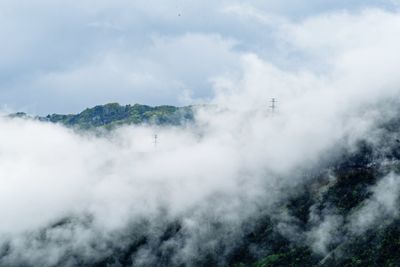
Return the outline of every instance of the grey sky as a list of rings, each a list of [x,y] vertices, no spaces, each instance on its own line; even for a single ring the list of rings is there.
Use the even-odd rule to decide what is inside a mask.
[[[206,100],[212,97],[212,78],[223,74],[239,72],[238,62],[244,53],[253,53],[266,60],[287,68],[299,68],[314,64],[307,56],[295,51],[286,50],[277,34],[277,27],[286,21],[294,22],[326,12],[357,12],[362,9],[374,7],[390,10],[398,9],[396,2],[387,0],[353,0],[339,1],[327,0],[309,1],[303,0],[291,1],[287,0],[249,1],[244,4],[240,1],[145,0],[133,1],[124,0],[108,1],[103,0],[69,1],[64,0],[58,1],[44,0],[24,1],[6,0],[0,3],[0,103],[4,109],[25,111],[38,114],[76,112],[86,107],[109,102],[184,105]]]

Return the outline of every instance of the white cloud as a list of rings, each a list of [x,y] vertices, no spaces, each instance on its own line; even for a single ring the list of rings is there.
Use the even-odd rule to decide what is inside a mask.
[[[388,107],[379,105],[398,96],[400,80],[394,71],[400,67],[395,48],[398,41],[397,27],[388,27],[398,23],[398,13],[369,10],[359,13],[338,13],[308,18],[296,24],[291,22],[275,29],[289,48],[316,61],[311,67],[285,69],[259,55],[239,49],[243,41],[213,33],[175,33],[146,35],[145,45],[139,47],[122,36],[116,39],[122,41],[99,47],[83,61],[73,62],[67,66],[35,75],[29,98],[42,86],[46,93],[56,92],[65,97],[68,87],[81,88],[84,92],[70,92],[70,101],[83,96],[103,99],[111,86],[115,86],[112,96],[126,99],[131,87],[148,86],[160,94],[158,85],[177,86],[177,94],[211,79],[214,89],[213,108],[199,110],[197,126],[188,129],[133,127],[124,127],[105,137],[81,135],[60,126],[31,121],[0,119],[0,218],[0,235],[10,242],[11,250],[4,260],[5,264],[17,259],[26,259],[41,265],[50,265],[71,250],[86,257],[95,257],[112,248],[94,248],[89,246],[97,238],[114,244],[124,241],[123,234],[130,227],[134,228],[132,236],[139,239],[141,232],[153,237],[161,234],[167,221],[181,220],[184,242],[177,240],[171,246],[177,248],[176,263],[192,261],[201,244],[208,244],[200,249],[214,251],[219,241],[229,246],[236,237],[235,230],[260,207],[270,208],[299,184],[302,171],[314,168],[323,154],[340,143],[351,146],[356,140],[365,136]],[[315,231],[327,233],[327,238],[316,240],[315,245],[321,252],[341,220],[331,217],[333,223],[322,223]],[[97,25],[107,31],[127,31],[135,24],[125,23],[121,22],[95,23],[91,20],[83,25]],[[153,260],[151,248],[144,248],[138,252],[138,261]],[[77,220],[51,229],[46,227],[69,215]],[[272,116],[268,111],[269,100],[273,97],[278,99],[277,112]],[[160,138],[160,144],[155,151],[151,138],[156,130]],[[392,198],[376,197],[378,201],[390,208],[393,204]],[[41,262],[49,245],[53,252],[48,262]],[[47,239],[33,238],[41,229],[47,233]],[[218,231],[211,226],[214,221],[227,226]],[[379,34],[379,40],[370,37],[370,27]],[[164,13],[162,6],[154,14]],[[322,72],[317,66],[326,66]]]
[[[237,66],[235,58],[243,52],[255,53],[262,58],[283,61],[289,66],[307,65],[300,59],[283,60],[287,55],[286,50],[281,49],[283,44],[275,36],[276,32],[283,23],[288,23],[323,12],[339,9],[358,10],[371,5],[382,7],[381,1],[346,1],[345,5],[332,1],[319,1],[312,5],[305,1],[292,2],[286,1],[252,1],[246,4],[229,1],[153,1],[96,1],[90,0],[78,2],[37,0],[33,1],[1,1],[0,38],[7,41],[0,43],[0,71],[0,101],[16,109],[23,109],[35,113],[68,112],[77,111],[93,104],[94,100],[82,100],[81,92],[89,94],[97,89],[98,85],[92,81],[101,77],[105,84],[114,84],[114,88],[104,89],[97,93],[96,101],[107,102],[114,101],[113,91],[126,86],[126,77],[121,77],[132,73],[132,64],[151,64],[157,69],[146,69],[145,77],[155,78],[154,86],[141,86],[149,93],[149,97],[143,97],[142,91],[123,91],[118,99],[127,98],[131,102],[145,102],[149,104],[177,104],[180,98],[180,90],[172,90],[159,96],[159,89],[155,84],[168,84],[181,86],[193,91],[193,98],[212,97],[210,87],[203,82],[225,71],[234,71]],[[110,56],[129,58],[131,64],[123,63],[119,77],[104,75],[102,67],[98,68],[97,64]],[[55,75],[69,77],[72,88],[57,94],[49,94],[49,91],[62,89],[65,79],[53,79],[52,88],[37,88],[35,82]],[[76,74],[88,69],[92,70],[85,74],[92,77],[76,79]],[[197,59],[184,61],[187,57],[186,50],[190,58],[197,54]],[[171,52],[174,57],[173,62],[165,56]],[[303,37],[298,37],[295,42],[306,42]],[[143,74],[133,71],[141,81]],[[205,65],[212,67],[212,71],[204,70]],[[190,48],[182,47],[184,40]],[[157,58],[162,53],[162,59]]]
[[[171,103],[183,105],[187,105],[192,103],[179,103],[180,96],[189,92],[193,99],[210,98],[211,85],[205,77],[211,77],[227,71],[236,69],[235,65],[239,60],[239,54],[233,50],[234,41],[224,39],[217,35],[192,34],[176,37],[168,37],[154,36],[148,47],[135,51],[136,48],[113,51],[95,56],[90,62],[65,70],[60,70],[38,75],[29,85],[35,89],[30,92],[34,101],[40,101],[40,97],[44,94],[50,97],[64,96],[52,104],[61,108],[67,109],[78,95],[80,100],[75,101],[76,110],[79,110],[89,103],[93,105],[109,101],[125,103],[139,102],[146,103]]]
[[[357,234],[361,234],[372,227],[375,227],[380,224],[383,220],[388,218],[391,219],[398,217],[398,209],[397,209],[400,193],[400,181],[399,176],[391,172],[390,174],[382,178],[377,184],[377,185],[371,188],[372,195],[352,216],[349,227],[351,231]]]

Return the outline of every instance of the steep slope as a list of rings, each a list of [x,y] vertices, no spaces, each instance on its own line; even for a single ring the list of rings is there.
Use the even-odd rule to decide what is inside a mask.
[[[161,217],[153,221],[144,219],[131,225],[117,238],[97,237],[106,245],[99,247],[97,243],[90,244],[90,248],[98,252],[85,258],[76,251],[72,251],[58,262],[56,266],[140,266],[140,260],[143,260],[142,266],[251,266],[259,267],[274,266],[400,266],[400,220],[398,216],[400,164],[400,120],[392,120],[379,125],[372,134],[375,138],[360,140],[355,148],[335,150],[335,157],[321,163],[315,172],[301,174],[305,177],[294,192],[288,190],[287,197],[275,205],[272,211],[261,205],[258,213],[234,228],[230,228],[216,217],[209,221],[207,229],[213,236],[201,235],[196,246],[198,255],[191,255],[184,261],[177,256],[191,237],[180,221]],[[117,104],[108,104],[88,109],[76,115],[59,115],[55,114],[38,119],[85,129],[100,127],[112,128],[116,125],[127,124],[152,123],[163,125],[181,125],[193,120],[193,111],[191,107],[179,108],[164,106],[154,108],[140,105],[129,106],[121,106]],[[55,223],[33,236],[33,243],[54,244],[54,234],[62,230],[76,227],[89,228],[92,222],[89,218],[66,218]],[[0,250],[0,259],[8,253],[7,246]],[[22,262],[20,266],[30,266],[28,262]],[[14,116],[26,116],[23,114],[15,114]]]

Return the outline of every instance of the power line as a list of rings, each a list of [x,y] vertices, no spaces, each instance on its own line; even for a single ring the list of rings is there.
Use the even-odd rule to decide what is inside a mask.
[[[276,107],[277,105],[276,104],[277,102],[275,98],[272,98],[271,101],[271,105],[268,107],[271,108],[271,112],[274,113],[275,113]]]
[[[154,147],[157,147],[158,141],[158,136],[156,133],[154,136]]]

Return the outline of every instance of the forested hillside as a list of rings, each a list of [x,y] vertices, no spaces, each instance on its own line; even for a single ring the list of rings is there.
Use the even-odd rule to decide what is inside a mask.
[[[397,216],[399,199],[391,196],[398,188],[397,178],[400,173],[400,143],[399,139],[400,123],[397,119],[380,123],[371,135],[379,133],[374,140],[360,140],[352,150],[341,148],[319,164],[318,168],[309,173],[301,173],[303,182],[297,185],[295,190],[288,190],[288,196],[275,204],[273,212],[265,210],[261,205],[258,213],[249,218],[236,229],[234,243],[228,243],[224,238],[216,239],[204,237],[204,243],[199,245],[199,254],[193,256],[192,265],[197,266],[252,266],[256,267],[277,266],[400,266],[400,220]],[[66,266],[72,257],[81,266],[128,266],[135,262],[141,250],[147,250],[155,258],[150,261],[157,266],[176,266],[179,262],[174,258],[180,247],[184,245],[186,233],[182,226],[182,222],[165,219],[162,224],[157,225],[157,233],[151,232],[154,226],[145,221],[127,229],[123,238],[123,245],[112,243],[108,244],[107,252],[88,262],[73,254],[59,262],[59,266]],[[102,126],[110,129],[118,125],[133,124],[182,125],[194,120],[193,107],[180,108],[171,106],[150,107],[144,105],[122,106],[118,104],[108,104],[87,109],[76,115],[63,115],[55,114],[37,118],[42,121],[48,121],[82,129],[90,129]],[[217,219],[209,223],[210,231],[223,237],[232,235],[229,229]],[[43,231],[48,233],[75,223],[73,218],[66,218]],[[316,229],[317,221],[322,222],[323,227],[319,233]],[[362,215],[359,225],[354,222],[358,214]],[[18,113],[11,116],[22,117],[27,115]],[[389,200],[381,200],[387,192]],[[45,234],[35,238],[47,238]],[[213,243],[210,248],[210,239]],[[286,219],[282,219],[283,213]]]
[[[59,123],[69,127],[75,127],[81,129],[92,129],[98,127],[109,129],[122,125],[137,124],[168,125],[182,125],[191,122],[193,119],[194,107],[190,106],[184,107],[166,106],[168,105],[152,107],[150,106],[137,104],[124,106],[117,103],[110,103],[103,105],[99,105],[92,108],[88,108],[77,114],[50,114],[44,117],[37,117],[35,118],[41,121],[47,121],[55,123]],[[24,117],[28,116],[27,114],[20,112],[9,115],[12,117]]]

